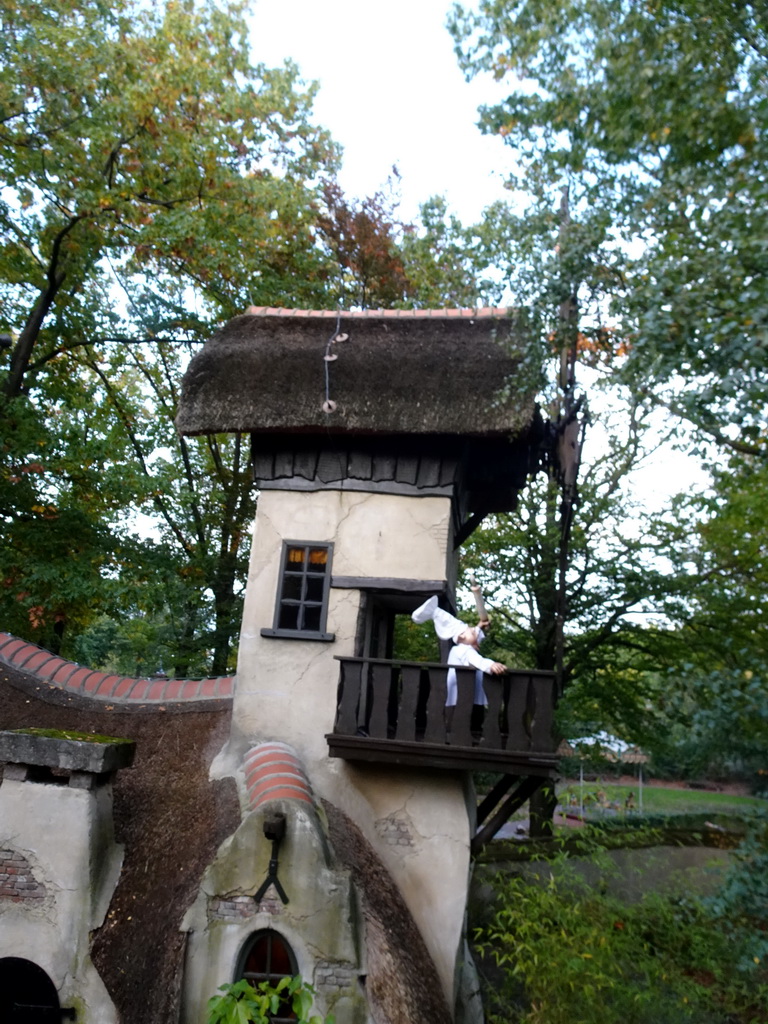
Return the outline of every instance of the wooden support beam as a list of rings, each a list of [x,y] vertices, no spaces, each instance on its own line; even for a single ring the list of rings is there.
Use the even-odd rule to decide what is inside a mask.
[[[477,821],[478,825],[482,824],[486,818],[512,786],[518,781],[519,776],[515,775],[505,774],[501,778],[481,802],[478,807],[477,812]]]
[[[539,787],[544,780],[539,777],[529,776],[521,779],[518,786],[502,804],[484,827],[477,832],[471,843],[471,853],[476,856],[509,819],[513,813],[523,805]]]
[[[457,532],[454,538],[454,550],[458,548],[474,531],[488,514],[487,511],[474,513],[464,522]]]

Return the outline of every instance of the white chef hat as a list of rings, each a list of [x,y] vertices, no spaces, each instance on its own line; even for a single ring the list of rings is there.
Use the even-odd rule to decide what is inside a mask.
[[[432,620],[438,637],[442,640],[451,640],[455,642],[457,637],[468,628],[466,624],[438,606],[438,596],[432,596],[411,614],[414,622],[421,623]]]

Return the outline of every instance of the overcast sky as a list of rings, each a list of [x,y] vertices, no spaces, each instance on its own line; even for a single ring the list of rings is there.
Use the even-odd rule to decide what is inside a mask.
[[[476,126],[478,105],[500,95],[500,86],[488,78],[466,84],[457,62],[445,23],[450,0],[388,0],[387,4],[347,0],[256,0],[251,22],[254,60],[274,66],[289,57],[298,64],[304,78],[321,83],[316,103],[316,120],[328,128],[344,149],[341,183],[346,192],[357,199],[374,192],[384,184],[394,163],[402,176],[402,217],[407,220],[417,216],[419,203],[436,194],[444,195],[452,209],[466,222],[478,219],[485,206],[504,195],[503,174],[511,168],[512,152],[499,139],[484,137]]]

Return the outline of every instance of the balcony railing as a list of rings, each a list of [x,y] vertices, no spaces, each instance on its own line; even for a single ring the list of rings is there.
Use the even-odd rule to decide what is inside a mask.
[[[556,766],[556,744],[552,732],[555,696],[554,673],[530,670],[513,670],[502,676],[483,676],[488,708],[473,706],[475,669],[456,667],[458,696],[455,710],[445,708],[448,664],[392,660],[338,657],[340,664],[337,715],[333,733],[327,735],[330,755],[349,759],[452,769],[493,770],[539,775],[550,775]]]

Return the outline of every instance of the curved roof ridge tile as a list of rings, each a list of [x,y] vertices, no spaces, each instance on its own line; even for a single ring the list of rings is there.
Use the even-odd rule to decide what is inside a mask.
[[[67,660],[33,643],[0,631],[0,665],[4,664],[31,676],[53,688],[98,701],[107,701],[129,705],[139,703],[150,706],[179,705],[195,701],[201,702],[231,700],[234,692],[235,676],[220,676],[197,680],[144,677],[134,678],[92,669]]]
[[[303,765],[295,751],[287,744],[280,741],[267,741],[258,744],[248,750],[243,759],[241,768],[245,777],[246,805],[251,812],[266,803],[280,799],[295,799],[315,806],[314,794]]]

